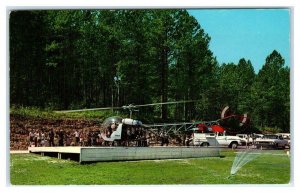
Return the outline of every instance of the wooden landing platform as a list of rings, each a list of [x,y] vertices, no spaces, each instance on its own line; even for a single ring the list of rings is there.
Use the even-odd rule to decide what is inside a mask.
[[[28,149],[30,153],[35,153],[40,154],[43,156],[53,156],[59,159],[74,159],[81,163],[85,162],[118,161],[143,160],[169,159],[199,158],[202,157],[220,157],[220,149],[216,147],[157,147],[81,147],[30,147]]]

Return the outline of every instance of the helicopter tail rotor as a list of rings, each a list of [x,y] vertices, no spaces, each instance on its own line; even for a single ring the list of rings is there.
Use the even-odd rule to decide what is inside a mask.
[[[245,123],[246,125],[246,123],[248,119],[248,118],[247,114],[245,114],[240,118],[242,118],[240,124],[240,126],[243,126]]]
[[[227,106],[222,110],[221,115],[221,119],[223,119],[228,116],[229,112],[229,106]]]
[[[229,106],[226,106],[226,108],[225,106],[221,112],[221,120],[233,117],[238,117],[241,122],[241,123],[245,123],[246,122],[248,117],[247,113],[245,113],[242,115],[237,115],[229,110]]]

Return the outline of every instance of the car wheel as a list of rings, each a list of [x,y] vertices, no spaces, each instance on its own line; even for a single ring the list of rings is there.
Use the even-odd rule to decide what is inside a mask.
[[[205,142],[201,145],[204,147],[208,147],[209,145],[209,143]]]
[[[231,143],[230,147],[233,149],[235,149],[239,146],[238,145],[236,142],[232,142],[234,143]]]

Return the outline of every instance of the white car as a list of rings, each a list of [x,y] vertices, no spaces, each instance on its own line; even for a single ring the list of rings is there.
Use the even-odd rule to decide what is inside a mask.
[[[242,146],[243,145],[253,145],[254,142],[255,144],[255,140],[259,138],[261,138],[264,136],[261,134],[237,134],[236,136],[240,137],[241,139]]]
[[[253,141],[252,137],[250,135],[244,134],[239,134],[235,135],[237,136],[242,139],[241,140],[242,145],[252,145]]]
[[[193,133],[193,136],[192,141],[194,146],[226,146],[234,149],[238,147],[240,145],[242,145],[241,140],[238,136],[234,136],[226,135],[225,133],[221,133],[217,132],[218,133]]]
[[[288,147],[290,147],[290,137],[291,139],[290,133],[277,133],[278,135],[282,135],[283,138],[288,141]]]
[[[284,147],[289,146],[288,141],[289,140],[284,139],[282,135],[278,134],[268,134],[266,135],[263,136],[265,137],[256,139],[255,144],[257,148],[257,149],[265,147],[282,148],[286,148]]]

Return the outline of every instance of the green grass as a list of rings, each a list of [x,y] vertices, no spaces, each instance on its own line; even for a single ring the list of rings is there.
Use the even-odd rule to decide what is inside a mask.
[[[11,184],[16,185],[90,185],[94,184],[98,185],[111,184],[131,185],[146,184],[240,184],[288,184],[290,180],[290,158],[285,155],[283,151],[272,151],[272,154],[267,151],[240,169],[235,176],[229,177],[232,164],[236,154],[231,151],[222,151],[223,157],[175,160],[167,160],[124,162],[101,162],[81,165],[77,162],[53,158],[30,154],[11,154],[10,169]]]

